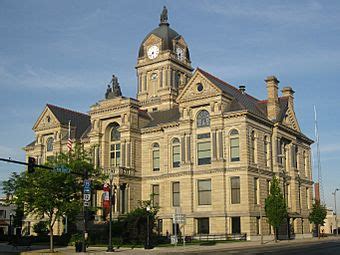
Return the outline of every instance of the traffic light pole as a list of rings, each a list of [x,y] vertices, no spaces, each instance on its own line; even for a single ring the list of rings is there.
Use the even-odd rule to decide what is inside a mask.
[[[0,158],[0,161],[4,161],[10,163],[19,164],[29,166],[32,164],[26,162],[18,161],[10,159]],[[33,167],[37,167],[50,170],[54,170],[54,168],[43,165],[34,164]]]

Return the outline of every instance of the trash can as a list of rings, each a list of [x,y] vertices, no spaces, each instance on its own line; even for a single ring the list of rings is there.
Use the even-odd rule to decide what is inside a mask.
[[[82,252],[83,243],[81,242],[76,242],[75,245],[75,251],[78,252]]]

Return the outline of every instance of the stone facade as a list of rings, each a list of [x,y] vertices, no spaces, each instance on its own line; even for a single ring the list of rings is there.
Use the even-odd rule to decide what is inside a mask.
[[[268,95],[268,100],[259,100],[247,94],[243,88],[237,88],[198,68],[193,73],[188,46],[182,36],[170,28],[164,16],[158,28],[149,33],[141,44],[137,61],[137,99],[120,96],[111,96],[91,106],[88,116],[48,104],[34,127],[36,140],[25,148],[27,155],[37,157],[39,163],[44,163],[48,157],[67,150],[67,117],[60,112],[68,112],[72,129],[71,137],[80,142],[88,149],[93,148],[93,161],[95,166],[107,172],[114,171],[115,198],[114,213],[115,218],[130,211],[138,206],[138,201],[151,199],[160,206],[159,217],[159,230],[162,234],[173,233],[172,216],[178,206],[186,218],[186,224],[179,226],[182,233],[186,235],[214,234],[218,235],[246,233],[248,239],[258,239],[261,231],[267,239],[273,232],[268,225],[265,216],[264,205],[273,175],[279,177],[289,208],[290,233],[297,238],[311,233],[308,215],[312,203],[311,140],[301,133],[294,111],[294,91],[288,86],[282,90],[283,96],[278,96],[279,82],[275,76],[270,76],[265,79]],[[93,205],[101,206],[101,192],[93,198]],[[47,150],[47,139],[53,137],[53,150]],[[260,220],[260,209],[263,216]],[[285,234],[285,227],[281,232]]]

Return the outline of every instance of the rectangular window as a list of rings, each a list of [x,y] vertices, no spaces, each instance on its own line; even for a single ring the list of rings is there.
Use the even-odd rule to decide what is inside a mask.
[[[254,179],[254,202],[255,204],[259,204],[259,180],[256,176]]]
[[[180,205],[180,182],[173,182],[172,185],[172,196],[173,206],[175,207],[179,207]]]
[[[110,156],[111,166],[119,166],[120,164],[120,145],[119,143],[117,144],[111,144],[110,149]]]
[[[153,171],[159,171],[160,169],[160,151],[158,150],[153,150]]]
[[[201,139],[210,138],[210,133],[205,133],[203,134],[199,134],[197,135],[197,139]]]
[[[161,236],[163,231],[163,220],[162,219],[158,219],[157,222],[157,232],[158,236]]]
[[[307,204],[307,209],[310,209],[310,199],[309,188],[306,188],[306,198],[307,202],[306,200]]]
[[[297,159],[298,149],[297,145],[295,145],[293,144],[291,148],[291,166],[295,168],[297,168],[298,167],[298,163]]]
[[[208,180],[199,180],[198,183],[198,204],[201,205],[211,205],[211,181],[210,179]]]
[[[268,197],[270,193],[270,189],[271,185],[270,180],[267,180],[267,195]]]
[[[6,210],[0,210],[0,219],[5,219],[6,217]]]
[[[234,204],[239,204],[240,202],[240,177],[232,177],[231,180],[231,203]]]
[[[286,187],[287,191],[287,207],[290,208],[291,208],[291,191],[290,186],[291,185],[287,184],[287,189]]]
[[[240,217],[234,217],[230,218],[232,219],[232,234],[241,234],[241,226]]]
[[[175,224],[174,222],[172,225],[172,234],[175,235],[176,233],[177,236],[181,236],[181,234],[180,227],[178,223]]]
[[[201,142],[197,144],[198,148],[198,165],[210,164],[211,162],[211,145],[210,141],[206,141],[208,142]]]
[[[230,141],[230,148],[231,160],[232,162],[239,161],[240,161],[239,148],[239,138],[231,138]]]
[[[263,139],[265,139],[264,142],[264,154],[265,166],[269,166],[268,150],[268,142],[266,137]]]
[[[200,234],[207,234],[211,233],[209,231],[209,218],[197,218],[197,231],[198,229],[197,233]]]
[[[174,167],[179,167],[180,165],[180,145],[177,145],[173,146],[173,167],[176,168]]]
[[[260,217],[256,217],[255,220],[256,218],[256,234],[259,235],[260,233]]]
[[[152,197],[151,195],[152,199],[151,199],[152,201],[154,206],[159,206],[159,186],[158,184],[156,185],[152,185]]]

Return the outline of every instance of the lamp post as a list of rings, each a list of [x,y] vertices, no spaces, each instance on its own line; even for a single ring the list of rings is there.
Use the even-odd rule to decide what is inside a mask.
[[[287,207],[288,205],[288,200],[289,198],[287,197],[288,195],[287,193],[287,196],[286,195],[286,187],[287,175],[285,170],[282,171],[283,175],[283,184],[284,200],[286,204],[287,202]],[[287,237],[289,241],[290,237],[290,222],[289,222],[290,220],[288,214],[287,215]],[[288,190],[287,192],[288,193]]]
[[[282,168],[282,172],[283,184],[283,190],[284,200],[288,205],[288,198],[286,196],[286,187],[287,175],[285,170],[283,166]],[[290,238],[290,228],[289,217],[287,213],[287,235],[288,241]],[[286,155],[284,154],[279,154],[278,157],[283,159],[284,161],[281,162],[281,165],[286,165]]]
[[[110,180],[109,195],[109,229],[109,245],[107,251],[110,252],[114,252],[114,250],[112,244],[112,195],[113,177],[113,173],[112,169],[110,169],[109,180]]]
[[[147,216],[147,237],[145,249],[149,249],[151,248],[150,245],[150,224],[149,213],[151,209],[152,208],[148,205],[146,208]]]
[[[9,229],[8,230],[9,242],[11,242],[12,238],[12,220],[13,214],[11,211],[10,216]]]
[[[337,218],[337,214],[336,199],[336,192],[339,191],[339,188],[336,188],[334,192],[332,193],[334,196],[335,213],[335,223],[336,231],[336,235],[338,235],[338,231]]]
[[[297,176],[298,186],[298,191],[299,207],[299,211],[301,219],[302,231],[302,235],[303,233],[303,218],[301,214],[302,214],[301,205],[301,178],[299,172]]]

